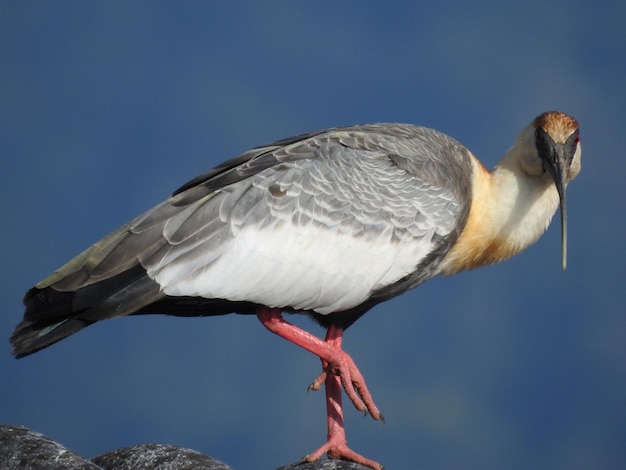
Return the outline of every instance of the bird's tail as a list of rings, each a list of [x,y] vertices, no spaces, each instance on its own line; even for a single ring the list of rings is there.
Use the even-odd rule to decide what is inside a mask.
[[[60,291],[51,286],[41,288],[33,287],[25,294],[24,302],[26,309],[23,320],[18,324],[10,339],[13,354],[18,358],[26,356],[49,346],[73,334],[97,321],[131,314],[163,297],[158,284],[148,277],[143,267],[137,265],[127,270],[107,279],[81,287],[73,291]]]

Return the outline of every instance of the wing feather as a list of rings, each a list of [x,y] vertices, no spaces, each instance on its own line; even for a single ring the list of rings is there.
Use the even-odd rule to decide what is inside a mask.
[[[471,198],[471,165],[469,153],[454,140],[433,130],[408,125],[380,124],[327,130],[291,138],[245,152],[183,185],[167,200],[108,235],[32,288],[25,296],[26,313],[11,338],[14,353],[19,357],[35,352],[99,320],[138,313],[166,313],[184,316],[222,314],[232,310],[251,313],[259,305],[311,312],[323,324],[335,323],[346,327],[375,304],[406,291],[438,273],[439,262],[458,237],[467,220]]]
[[[115,231],[36,286],[70,292],[117,275],[140,264],[166,295],[217,298],[326,313],[354,308],[394,283],[400,291],[426,279],[415,275],[438,249],[454,241],[467,217],[470,184],[466,150],[450,138],[429,129],[405,125],[370,125],[324,131],[286,140],[245,153],[182,186],[170,199]],[[451,184],[451,175],[462,183]],[[437,274],[432,268],[427,277]]]
[[[445,177],[450,160],[447,155],[432,156],[433,152],[453,152],[461,167],[467,157],[466,151],[452,140],[426,139],[421,134],[431,132],[421,128],[400,128],[410,141],[399,142],[393,128],[371,126],[330,131],[265,152],[231,169],[230,184],[196,200],[194,209],[177,214],[176,237],[167,240],[177,245],[160,251],[156,257],[142,259],[142,264],[168,295],[218,298],[326,313],[353,308],[364,302],[375,292],[410,276],[431,253],[442,247],[442,240],[457,236],[467,207],[460,194],[469,190],[469,172],[463,175],[466,185],[460,190]],[[215,180],[210,177],[198,184],[205,188],[213,187]],[[176,201],[189,200],[184,191]],[[198,188],[188,188],[199,198]],[[214,213],[217,206],[219,210],[219,223]],[[238,181],[234,174],[246,175]],[[261,169],[249,175],[250,168]]]

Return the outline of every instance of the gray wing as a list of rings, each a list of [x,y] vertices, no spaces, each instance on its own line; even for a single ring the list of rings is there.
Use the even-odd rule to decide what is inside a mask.
[[[141,265],[149,276],[150,296],[129,302],[127,308],[118,307],[117,315],[125,315],[164,295],[223,299],[327,314],[356,308],[373,296],[381,299],[396,295],[435,274],[435,262],[458,236],[467,216],[471,176],[467,151],[451,138],[432,130],[411,126],[381,124],[329,130],[252,150],[182,187],[168,200],[112,233],[37,285],[37,289],[51,288],[65,293],[103,282]]]
[[[375,293],[383,297],[395,295],[437,273],[424,262],[432,264],[436,254],[443,254],[459,233],[467,217],[471,175],[467,151],[451,138],[429,129],[399,125],[371,125],[326,131],[252,150],[182,187],[168,200],[114,232],[36,286],[70,292],[111,278],[140,264],[165,295],[216,298],[325,313],[357,307]]]
[[[32,288],[25,296],[26,313],[11,338],[14,354],[19,357],[35,352],[99,320],[138,313],[164,313],[176,315],[211,315],[237,311],[253,311],[257,305],[309,312],[321,322],[347,326],[376,303],[399,294],[437,274],[437,266],[466,223],[471,199],[471,164],[468,151],[451,138],[432,130],[408,125],[379,124],[329,130],[289,139],[244,153],[181,187],[166,201],[111,233]]]

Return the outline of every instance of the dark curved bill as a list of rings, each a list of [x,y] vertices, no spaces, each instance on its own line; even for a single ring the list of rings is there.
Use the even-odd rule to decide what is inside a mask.
[[[568,161],[563,145],[557,145],[553,150],[552,158],[550,159],[548,167],[552,175],[559,195],[560,205],[561,233],[561,247],[562,269],[565,270],[567,263],[567,210],[565,185]]]

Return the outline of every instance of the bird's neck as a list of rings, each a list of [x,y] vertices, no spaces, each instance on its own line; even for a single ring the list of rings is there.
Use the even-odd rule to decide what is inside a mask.
[[[558,194],[554,185],[547,175],[531,177],[524,172],[520,165],[520,147],[514,146],[500,161],[491,173],[475,159],[471,159],[474,166],[472,187],[473,193],[472,203],[467,222],[457,242],[446,257],[442,265],[443,274],[454,274],[460,271],[502,261],[519,253],[536,241],[547,228],[558,206],[559,201]]]

